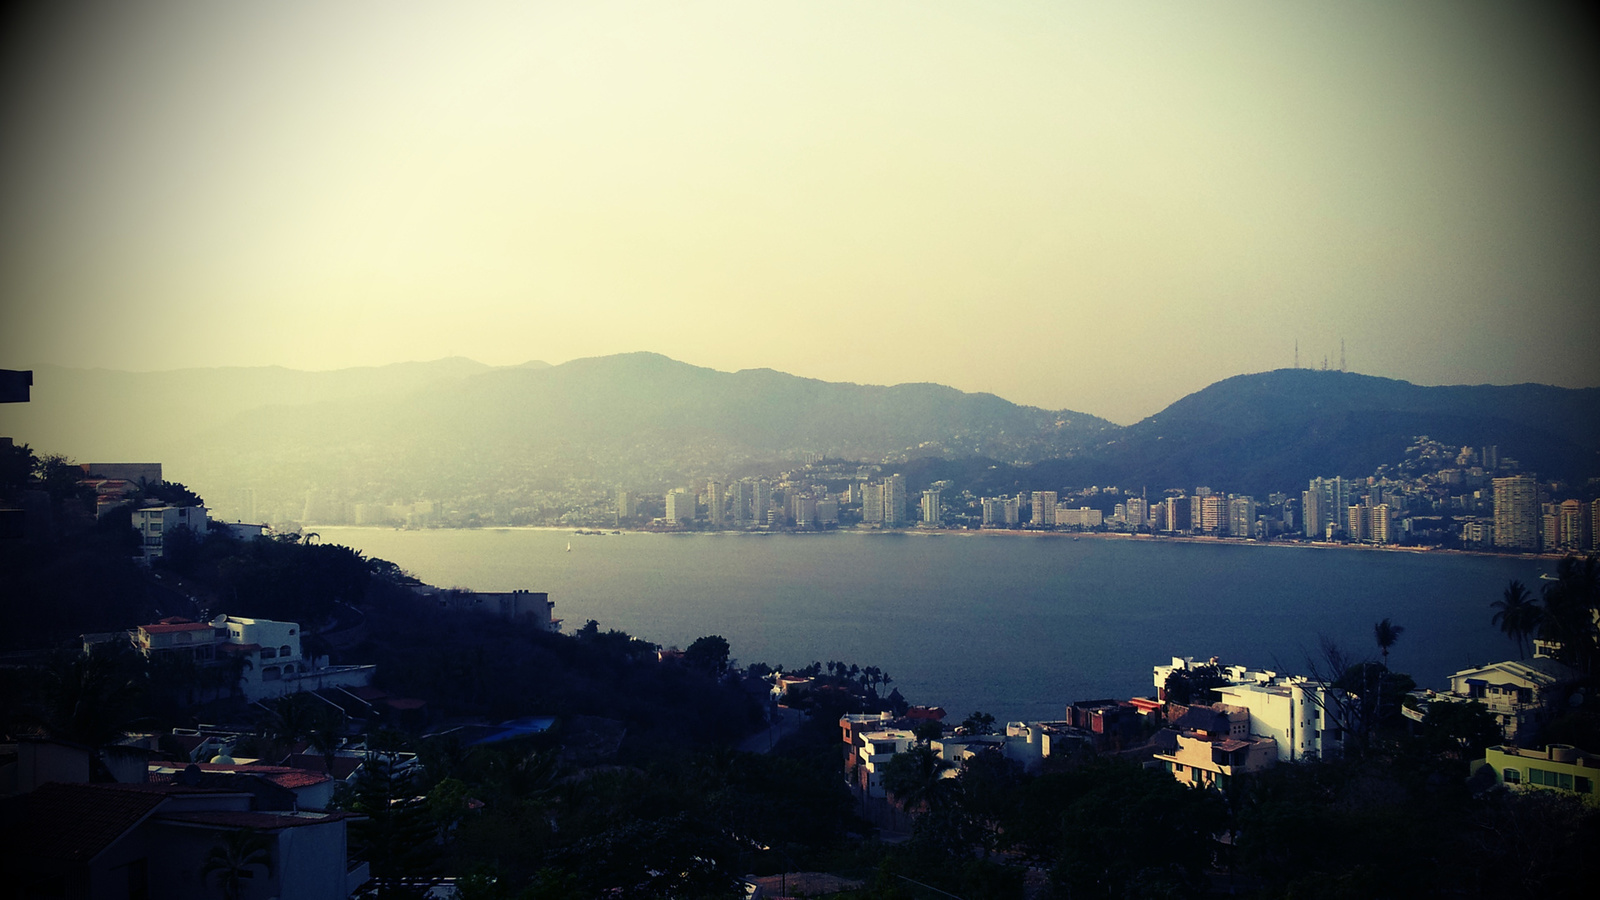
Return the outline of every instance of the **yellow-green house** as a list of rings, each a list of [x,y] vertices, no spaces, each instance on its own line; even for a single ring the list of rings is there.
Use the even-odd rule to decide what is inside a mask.
[[[1496,746],[1487,749],[1485,758],[1474,763],[1473,772],[1485,766],[1491,768],[1498,783],[1509,786],[1527,786],[1560,790],[1590,797],[1596,795],[1596,780],[1600,778],[1600,756],[1588,753],[1566,744],[1551,744],[1540,750],[1526,749],[1508,746]]]

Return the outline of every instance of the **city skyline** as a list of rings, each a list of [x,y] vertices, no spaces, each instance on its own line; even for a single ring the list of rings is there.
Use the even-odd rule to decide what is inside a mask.
[[[827,381],[884,384],[928,381],[1129,424],[1220,378],[1295,365],[1347,369],[1424,384],[1599,384],[1600,196],[1590,23],[1504,2],[1302,9],[1246,1],[1195,9],[1023,4],[999,10],[943,5],[676,6],[483,4],[448,10],[361,3],[232,8],[176,2],[86,14],[71,3],[12,20],[1,106],[11,140],[0,163],[0,365],[159,369],[271,365],[320,370],[459,356],[498,366],[648,350],[721,371],[766,367]]]

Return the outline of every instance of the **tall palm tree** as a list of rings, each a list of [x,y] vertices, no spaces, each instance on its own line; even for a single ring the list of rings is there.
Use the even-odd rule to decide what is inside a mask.
[[[203,862],[201,872],[203,883],[216,879],[226,900],[238,900],[243,896],[246,880],[254,876],[253,868],[262,867],[269,875],[272,871],[271,845],[266,836],[248,827],[226,833],[220,843],[211,848]]]
[[[1537,600],[1523,583],[1518,580],[1512,580],[1505,590],[1501,599],[1491,603],[1491,608],[1496,610],[1491,622],[1505,634],[1516,642],[1519,652],[1519,659],[1525,658],[1524,643],[1537,631],[1543,612]]]
[[[1592,556],[1581,559],[1574,555],[1567,555],[1558,565],[1556,580],[1545,585],[1543,591],[1543,613],[1539,626],[1539,637],[1560,644],[1559,657],[1586,675],[1591,674],[1596,657],[1600,655],[1600,558]]]
[[[1394,625],[1388,617],[1374,625],[1374,638],[1382,653],[1384,667],[1387,668],[1387,658],[1389,654],[1389,648],[1394,645],[1405,630],[1403,626]]]

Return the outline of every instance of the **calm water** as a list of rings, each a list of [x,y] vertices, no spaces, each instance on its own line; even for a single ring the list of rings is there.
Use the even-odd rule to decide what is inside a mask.
[[[1308,548],[992,535],[847,534],[778,536],[736,534],[580,536],[556,530],[405,530],[317,528],[321,537],[394,562],[431,584],[487,590],[548,590],[568,633],[590,619],[664,645],[684,646],[706,633],[726,636],[737,659],[797,666],[834,659],[882,667],[910,702],[945,706],[957,718],[979,709],[1005,719],[1056,719],[1071,700],[1150,694],[1151,667],[1177,654],[1300,672],[1324,633],[1358,654],[1376,654],[1371,626],[1386,616],[1407,629],[1391,653],[1391,667],[1413,674],[1422,686],[1444,687],[1451,672],[1495,658],[1513,658],[1514,646],[1490,625],[1490,604],[1514,577],[1533,587],[1552,563],[1528,560]]]

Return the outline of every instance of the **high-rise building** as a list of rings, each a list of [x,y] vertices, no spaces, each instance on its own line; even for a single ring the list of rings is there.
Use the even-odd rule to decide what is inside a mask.
[[[1130,498],[1126,503],[1126,513],[1125,517],[1128,523],[1136,528],[1148,525],[1149,511],[1147,502],[1141,498]]]
[[[694,496],[684,489],[673,489],[666,494],[665,501],[665,517],[668,524],[683,524],[692,520],[694,516]]]
[[[793,517],[797,527],[812,527],[816,524],[817,514],[817,503],[815,498],[809,494],[794,494],[793,499]]]
[[[616,502],[616,516],[618,524],[633,517],[635,513],[635,502],[631,492],[624,490],[618,490]]]
[[[1253,538],[1255,531],[1256,513],[1256,504],[1253,498],[1247,496],[1230,499],[1228,507],[1228,533],[1237,537]]]
[[[1302,493],[1302,531],[1305,537],[1315,540],[1319,540],[1323,538],[1325,531],[1326,519],[1320,490],[1313,487]]]
[[[1591,551],[1600,551],[1600,497],[1591,502],[1588,509],[1589,537],[1587,549]]]
[[[1344,530],[1348,540],[1356,542],[1364,541],[1369,538],[1369,531],[1368,527],[1369,519],[1367,508],[1358,504],[1346,507],[1346,521]]]
[[[1518,475],[1493,479],[1494,505],[1494,543],[1497,548],[1539,551],[1541,519],[1536,478],[1531,475]]]
[[[1493,471],[1499,468],[1498,446],[1494,445],[1490,445],[1482,447],[1481,454],[1481,465],[1487,471]]]
[[[1216,534],[1223,533],[1228,527],[1228,514],[1227,501],[1225,497],[1217,494],[1208,494],[1200,497],[1200,529],[1203,534]]]
[[[1190,522],[1190,513],[1191,499],[1187,496],[1169,496],[1163,501],[1164,509],[1164,530],[1170,532],[1180,532],[1188,530]]]
[[[1034,491],[1032,495],[1032,506],[1030,524],[1041,527],[1049,527],[1055,525],[1055,512],[1058,500],[1057,492],[1051,491]]]
[[[771,486],[765,479],[758,479],[754,484],[751,505],[751,519],[758,524],[766,524],[768,520],[768,512],[771,505]]]
[[[894,474],[885,479],[883,489],[884,525],[892,527],[904,526],[907,522],[906,489],[904,475]]]
[[[1392,543],[1392,523],[1390,506],[1386,504],[1378,504],[1370,507],[1370,539],[1376,544],[1387,544]]]
[[[880,483],[869,483],[863,486],[863,522],[867,524],[882,524],[884,520],[884,485]]]
[[[732,485],[731,506],[732,519],[741,524],[747,524],[753,521],[751,512],[753,492],[752,485],[747,481],[741,481]]]
[[[997,527],[1003,523],[1003,498],[982,497],[980,501],[981,517],[981,526],[985,528]]]
[[[837,525],[839,521],[839,502],[835,499],[829,498],[816,501],[816,515],[817,523],[823,525]]]
[[[923,492],[921,502],[922,526],[932,528],[939,527],[942,523],[941,493],[937,490],[927,490]]]
[[[707,514],[707,521],[713,526],[723,525],[725,504],[722,484],[714,480],[709,480],[707,486],[706,494]]]
[[[1589,523],[1586,518],[1587,508],[1580,500],[1570,499],[1561,504],[1559,508],[1559,526],[1558,545],[1561,549],[1579,551],[1586,549],[1589,543],[1588,529]]]

